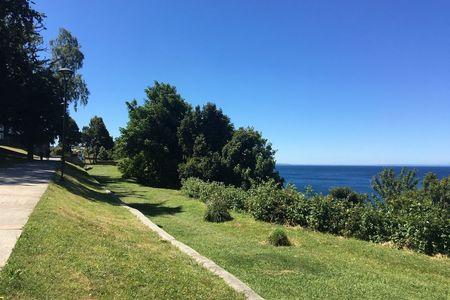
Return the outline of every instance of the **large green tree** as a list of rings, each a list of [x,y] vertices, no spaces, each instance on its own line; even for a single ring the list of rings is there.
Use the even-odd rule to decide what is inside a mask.
[[[223,147],[231,138],[234,129],[229,117],[223,114],[222,110],[217,108],[215,104],[208,103],[201,108],[198,105],[193,112],[188,114],[182,121],[178,130],[179,143],[183,153],[184,162],[179,165],[179,175],[181,179],[185,178],[194,177],[209,181],[223,181],[223,165],[221,159],[221,152]]]
[[[78,126],[75,120],[69,116],[67,119],[66,130],[66,143],[67,147],[66,151],[70,151],[72,147],[76,146],[77,144],[81,143],[82,139],[82,135]]]
[[[98,162],[97,161],[98,155],[102,147],[108,150],[112,149],[114,145],[114,142],[107,129],[102,118],[95,115],[90,121],[89,126],[83,127],[82,132],[82,140],[91,156],[94,163]]]
[[[42,38],[39,32],[43,27],[43,15],[31,8],[30,1],[22,0],[5,0],[0,2],[0,99],[1,103],[0,116],[0,123],[13,130],[16,135],[15,139],[27,148],[29,158],[32,158],[34,146],[38,144],[45,144],[53,141],[58,130],[58,116],[62,115],[59,102],[58,85],[45,60],[40,58],[39,53],[42,42]]]
[[[276,151],[272,149],[272,145],[267,140],[262,137],[261,133],[251,128],[240,128],[235,131],[231,140],[223,147],[222,154],[222,159],[226,168],[227,172],[225,176],[225,182],[248,189],[254,182],[258,183],[267,180],[272,179],[281,184],[282,180],[275,168],[275,160],[274,155]]]
[[[138,181],[152,186],[173,187],[179,186],[178,166],[182,159],[182,152],[178,142],[177,132],[179,125],[191,108],[177,92],[175,87],[164,83],[155,82],[153,86],[145,90],[147,97],[144,104],[139,106],[135,100],[128,104],[129,120],[126,127],[121,129],[121,136],[118,142],[118,153],[122,158],[119,167],[125,176],[135,177]]]

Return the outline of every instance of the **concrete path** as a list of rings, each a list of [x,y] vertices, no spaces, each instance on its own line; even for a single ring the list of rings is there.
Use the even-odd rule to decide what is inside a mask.
[[[32,211],[46,189],[56,166],[56,162],[52,161],[34,161],[30,162],[18,164],[5,168],[0,168],[0,269],[4,266],[12,251],[18,238]]]

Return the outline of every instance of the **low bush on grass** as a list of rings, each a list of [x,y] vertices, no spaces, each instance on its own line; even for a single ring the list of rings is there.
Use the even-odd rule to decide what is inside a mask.
[[[228,209],[227,204],[221,197],[216,194],[216,195],[212,196],[211,199],[206,202],[206,209],[204,217],[205,220],[211,222],[223,222],[231,220],[232,218],[230,214]]]
[[[277,228],[273,231],[272,231],[268,238],[269,245],[270,244],[274,246],[289,246],[292,244],[291,243],[288,238],[286,233],[283,229],[279,228]]]
[[[247,197],[247,191],[233,186],[226,186],[222,183],[214,182],[209,183],[201,180],[197,178],[188,178],[182,182],[182,187],[181,189],[184,194],[189,197],[198,199],[205,203],[211,198],[213,194],[218,194],[226,204],[229,209],[240,210],[244,210]]]
[[[397,177],[392,172],[382,171],[375,183],[374,189],[378,194],[371,198],[364,194],[359,194],[346,187],[339,187],[331,189],[328,195],[298,192],[291,184],[282,189],[275,181],[271,180],[258,184],[247,191],[241,189],[227,186],[221,183],[209,183],[196,179],[188,179],[183,183],[183,192],[190,197],[197,198],[211,206],[208,202],[213,199],[212,204],[220,200],[221,206],[230,209],[244,210],[258,220],[281,224],[298,225],[320,231],[375,242],[392,242],[400,248],[404,247],[431,255],[438,253],[449,255],[450,251],[450,184],[450,177],[439,180],[434,176],[428,175],[424,181],[422,189],[418,189],[413,183],[417,182],[414,178],[414,173],[404,171]]]

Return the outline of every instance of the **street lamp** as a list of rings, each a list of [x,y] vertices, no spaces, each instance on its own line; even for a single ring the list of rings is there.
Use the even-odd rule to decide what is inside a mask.
[[[62,76],[64,83],[64,87],[63,108],[62,132],[62,137],[61,135],[62,143],[62,148],[61,167],[61,180],[64,180],[64,176],[65,156],[65,127],[67,111],[67,84],[70,77],[73,73],[73,71],[67,68],[60,68],[58,71]]]

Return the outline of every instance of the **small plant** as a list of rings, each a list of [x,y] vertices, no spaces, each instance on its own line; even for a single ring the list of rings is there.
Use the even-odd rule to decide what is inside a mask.
[[[207,209],[206,210],[204,217],[205,220],[211,222],[224,222],[232,219],[232,218],[228,210],[228,206],[227,203],[218,195],[216,194],[212,196],[210,200],[206,202]]]
[[[268,240],[269,244],[273,245],[274,246],[289,246],[292,244],[291,243],[288,238],[287,235],[284,230],[280,228],[277,228],[269,235]]]

